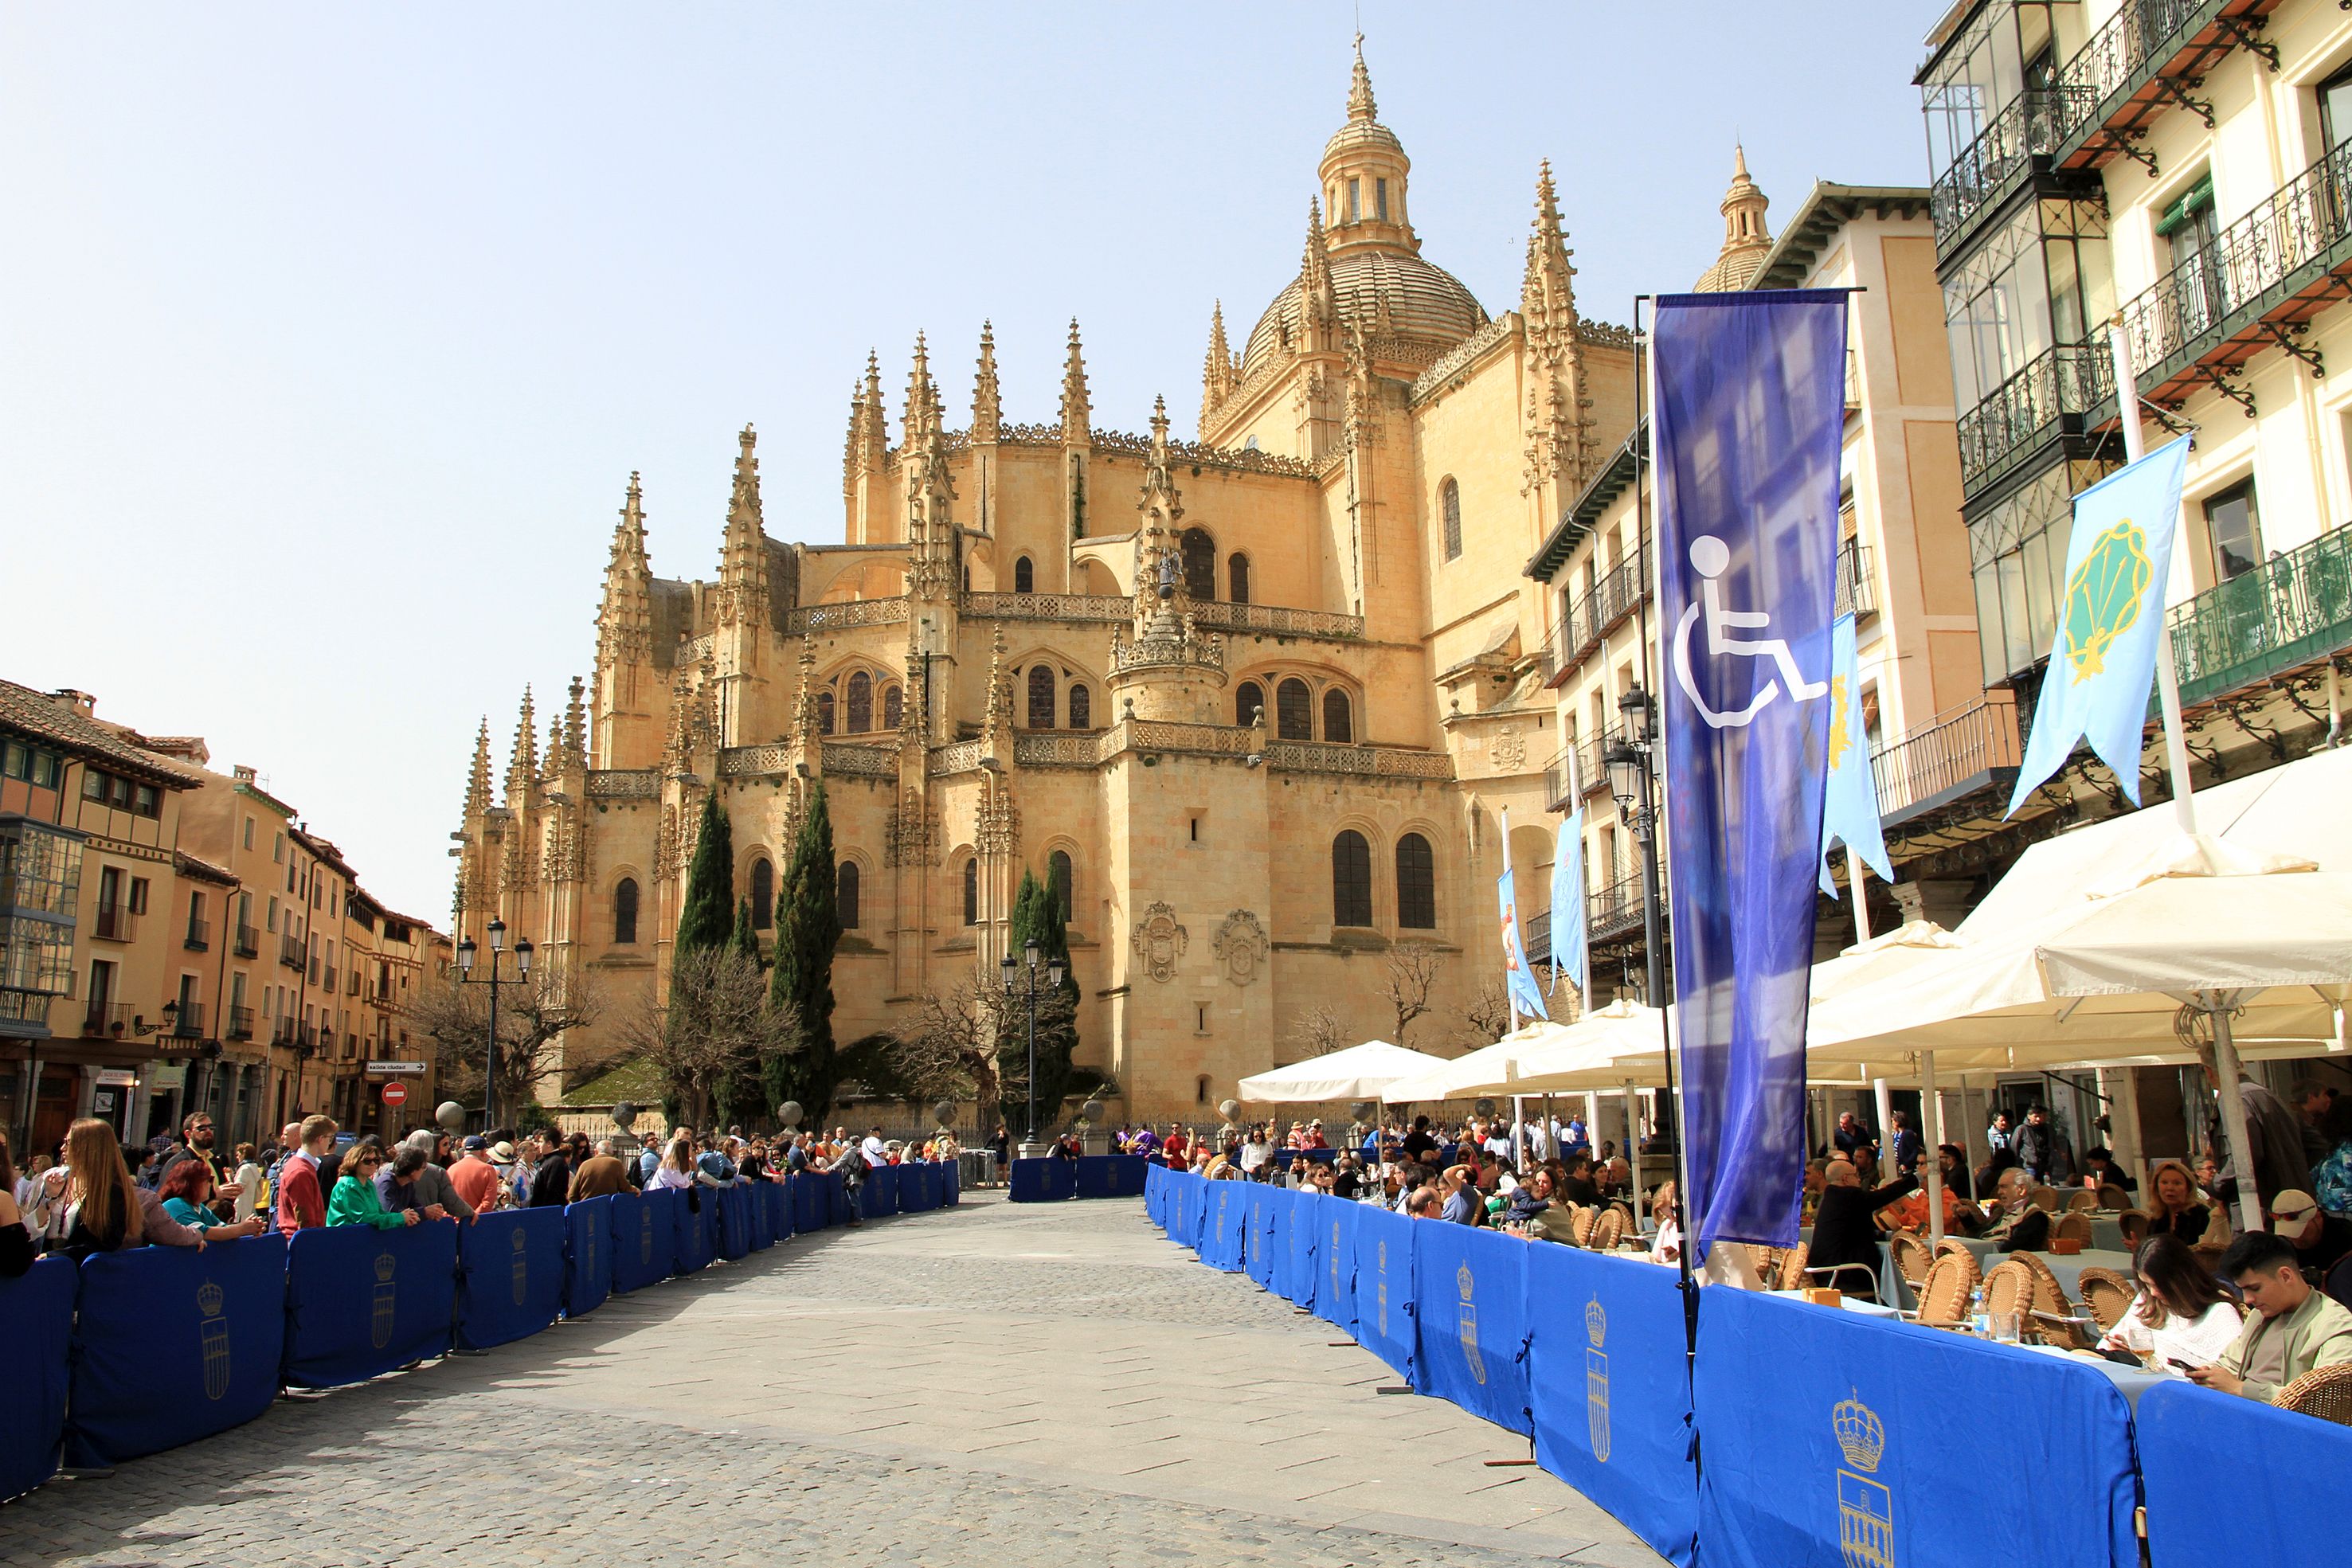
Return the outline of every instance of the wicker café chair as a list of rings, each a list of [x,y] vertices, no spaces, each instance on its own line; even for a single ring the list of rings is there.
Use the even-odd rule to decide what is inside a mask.
[[[2123,1211],[2133,1207],[2131,1195],[2121,1186],[2110,1182],[2100,1184],[2096,1193],[2095,1208],[2107,1211]]]
[[[2054,1213],[2059,1209],[2061,1201],[2057,1189],[2045,1184],[2034,1184],[2028,1187],[2028,1199],[2036,1207],[2047,1212]]]
[[[2064,1211],[2071,1213],[2080,1212],[2086,1213],[2101,1206],[2099,1194],[2088,1188],[2074,1188],[2068,1193],[2064,1201]]]
[[[1607,1252],[1614,1250],[1624,1235],[1624,1221],[1622,1210],[1612,1207],[1601,1211],[1592,1226],[1588,1245],[1591,1249]]]
[[[1959,1238],[1948,1235],[1935,1246],[1934,1252],[1936,1257],[1956,1255],[1968,1259],[1973,1268],[1976,1264],[1975,1256]]]
[[[2135,1251],[2147,1235],[2149,1220],[2146,1213],[2135,1207],[2126,1207],[2117,1214],[2117,1225],[2127,1249]]]
[[[2032,1275],[2032,1286],[2027,1321],[2042,1343],[2064,1348],[2094,1348],[2097,1339],[2074,1320],[2077,1316],[2075,1306],[2053,1271],[2040,1257],[2027,1251],[2011,1256]]]
[[[1898,1231],[1889,1235],[1887,1242],[1895,1262],[1902,1277],[1916,1292],[1929,1278],[1933,1262],[1927,1245],[1916,1236]]]
[[[2137,1293],[2132,1281],[2116,1270],[2091,1265],[2083,1269],[2078,1279],[2078,1289],[2084,1307],[2091,1313],[2102,1333],[2113,1329],[2121,1319]]]
[[[1594,1207],[1578,1207],[1572,1210],[1569,1222],[1571,1237],[1575,1244],[1580,1247],[1589,1247],[1598,1210]]]
[[[1984,1276],[1982,1282],[1984,1310],[1997,1324],[2005,1316],[2015,1315],[2022,1331],[2031,1322],[2026,1316],[2032,1291],[2032,1278],[2028,1270],[2013,1261],[2006,1261],[1997,1266]]]
[[[2352,1426],[2352,1362],[2315,1369],[2284,1386],[2275,1396],[2274,1403],[2277,1408],[2303,1413],[2339,1424]]]
[[[2051,1223],[2050,1236],[2054,1240],[2071,1239],[2087,1247],[2092,1238],[2092,1223],[2089,1212],[2076,1209],[2056,1216]]]
[[[1787,1291],[1803,1289],[1811,1282],[1805,1272],[1809,1250],[1808,1244],[1801,1242],[1781,1253],[1777,1276],[1773,1282],[1777,1290]]]
[[[1969,1301],[1970,1285],[1968,1274],[1954,1259],[1948,1256],[1935,1260],[1916,1291],[1918,1304],[1916,1313],[1905,1314],[1923,1325],[1946,1329],[1958,1329],[1965,1320]]]

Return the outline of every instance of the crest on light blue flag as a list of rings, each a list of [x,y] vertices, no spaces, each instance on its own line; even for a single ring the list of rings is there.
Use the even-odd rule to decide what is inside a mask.
[[[1884,840],[1861,699],[1854,616],[1850,613],[1840,616],[1833,624],[1823,833],[1818,885],[1832,899],[1840,896],[1828,862],[1832,841],[1843,843],[1885,882],[1895,881]]]
[[[1507,995],[1518,1012],[1548,1020],[1549,1017],[1541,991],[1529,970],[1518,925],[1513,873],[1507,865],[1497,881],[1500,923]]]
[[[2008,814],[2064,764],[2078,739],[2086,739],[2137,806],[2145,725],[2164,619],[2169,559],[2178,526],[2189,439],[2183,435],[2075,497],[2062,603],[2046,675]]]
[[[1554,992],[1561,977],[1568,977],[1581,998],[1587,992],[1586,932],[1582,843],[1583,810],[1580,806],[1559,825],[1551,886],[1549,931]]]

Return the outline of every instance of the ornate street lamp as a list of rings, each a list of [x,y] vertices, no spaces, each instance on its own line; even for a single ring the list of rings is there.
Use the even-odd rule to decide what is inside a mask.
[[[499,961],[506,949],[507,926],[502,919],[494,915],[487,928],[491,956],[488,974],[478,982],[473,974],[479,948],[470,935],[462,938],[456,948],[461,983],[486,983],[489,988],[488,1040],[486,1049],[483,1130],[487,1134],[496,1127],[494,1102],[499,1043],[497,1026],[499,988],[502,984],[514,984],[529,979],[534,947],[527,938],[518,941],[513,951],[518,973],[513,978],[501,977]]]
[[[1024,942],[1028,1075],[1027,1113],[1022,1156],[1031,1158],[1037,1129],[1035,1012],[1038,989],[1036,982],[1041,956],[1041,946],[1034,937]],[[1008,950],[999,961],[1003,991],[1008,1002],[1014,993],[1013,982],[1016,973],[1024,968]],[[1063,978],[1062,962],[1056,957],[1046,966],[1049,989],[1058,988]]]

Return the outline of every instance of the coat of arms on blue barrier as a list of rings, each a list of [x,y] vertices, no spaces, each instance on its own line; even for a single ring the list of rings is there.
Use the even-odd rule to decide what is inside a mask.
[[[511,1235],[511,1287],[513,1302],[518,1306],[525,1305],[528,1291],[528,1270],[526,1237],[519,1227]]]
[[[209,1400],[218,1401],[227,1393],[231,1379],[231,1342],[229,1326],[223,1313],[225,1302],[224,1293],[216,1283],[207,1281],[199,1287],[195,1296],[200,1313],[200,1336],[205,1394]]]
[[[1379,1332],[1384,1337],[1389,1335],[1388,1310],[1389,1289],[1388,1284],[1388,1249],[1384,1239],[1378,1244],[1379,1281],[1377,1290],[1378,1320]]]
[[[378,1255],[373,1266],[376,1281],[373,1291],[371,1323],[371,1344],[380,1350],[390,1343],[394,1332],[396,1300],[396,1261],[389,1251]]]
[[[1895,1568],[1895,1531],[1889,1488],[1871,1479],[1883,1458],[1885,1445],[1885,1427],[1877,1416],[1860,1401],[1857,1396],[1836,1405],[1832,1410],[1832,1426],[1840,1448],[1853,1469],[1839,1468],[1836,1478],[1842,1555],[1846,1568]]]
[[[1486,1374],[1478,1343],[1476,1310],[1472,1299],[1475,1283],[1473,1272],[1465,1260],[1458,1269],[1456,1279],[1460,1298],[1458,1312],[1458,1332],[1465,1360],[1474,1382],[1482,1386],[1486,1383]]]
[[[1584,1316],[1589,1345],[1586,1353],[1588,1429],[1592,1453],[1597,1462],[1607,1463],[1611,1451],[1608,1358],[1604,1348],[1607,1325],[1607,1314],[1596,1297],[1589,1301]]]
[[[650,1207],[641,1207],[641,1234],[640,1238],[641,1265],[650,1265],[654,1241],[654,1217]]]

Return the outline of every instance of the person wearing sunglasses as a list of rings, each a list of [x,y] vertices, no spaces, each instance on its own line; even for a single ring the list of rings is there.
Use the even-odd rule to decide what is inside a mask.
[[[328,1226],[366,1225],[383,1229],[397,1228],[422,1222],[424,1216],[414,1208],[386,1211],[378,1192],[374,1177],[384,1158],[382,1151],[372,1145],[359,1145],[345,1157],[329,1201]]]

